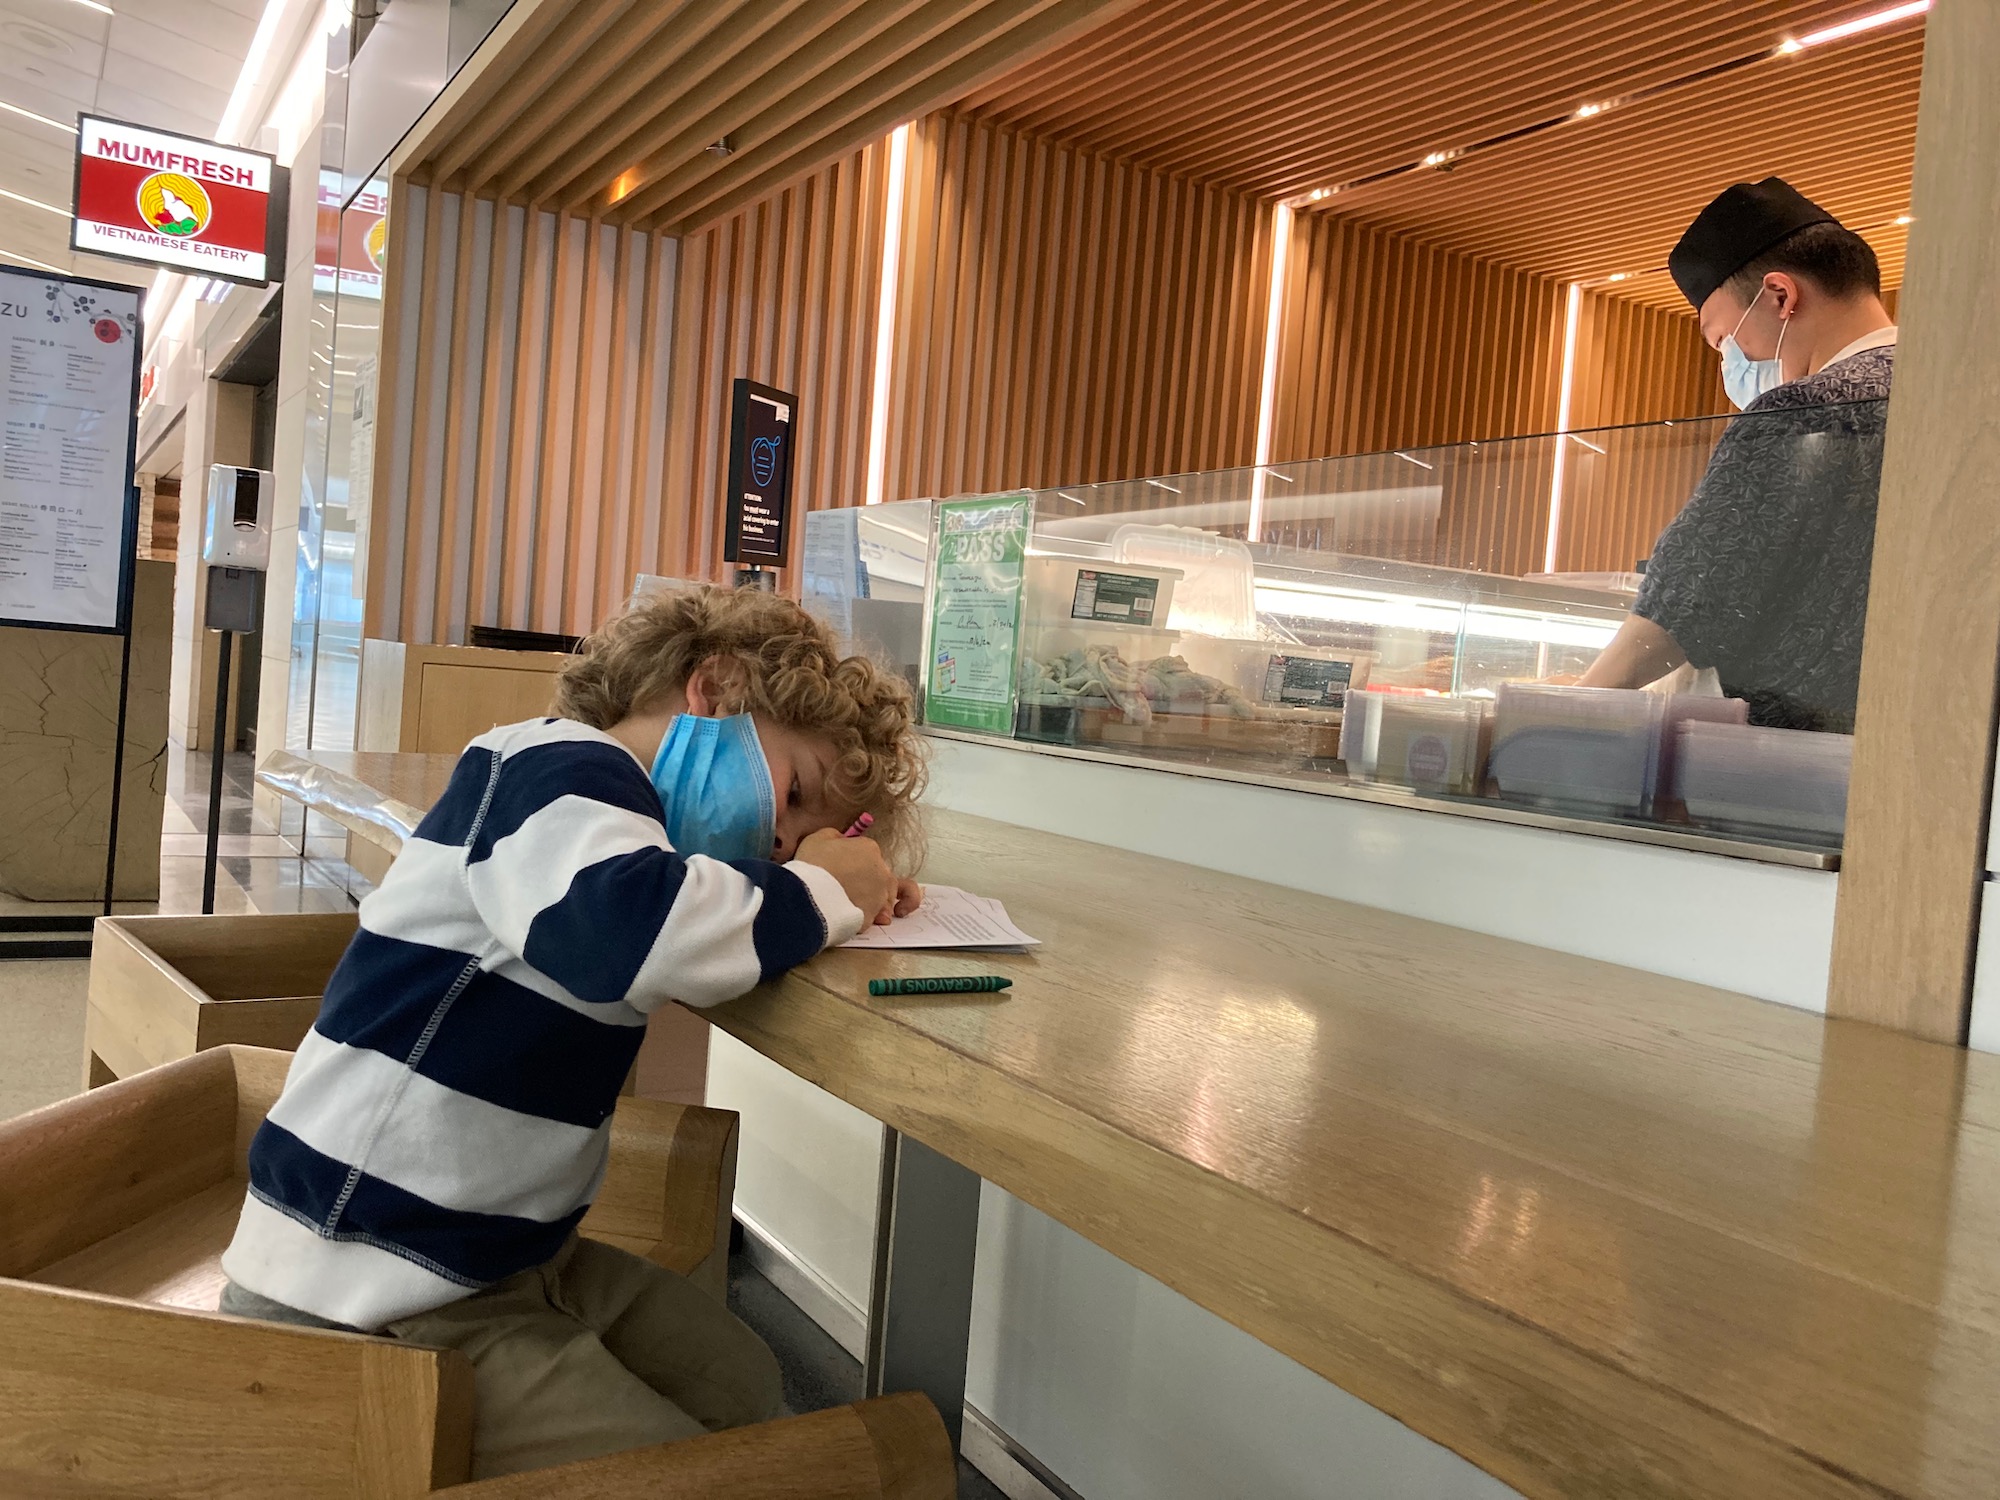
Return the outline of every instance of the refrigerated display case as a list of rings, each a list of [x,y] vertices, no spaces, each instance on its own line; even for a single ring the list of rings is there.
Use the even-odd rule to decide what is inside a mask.
[[[1686,668],[1641,691],[1576,687],[1632,608],[1654,538],[1690,495],[1725,427],[1742,415],[1026,492],[1010,740],[1056,753],[1159,764],[1336,795],[1399,800],[1444,811],[1828,867],[1838,859],[1847,737],[1755,728],[1708,675]],[[941,506],[929,500],[809,515],[805,596],[808,607],[923,689]],[[1826,462],[1826,445],[1880,432],[1847,408],[1829,408],[1826,422],[1802,435],[1797,411],[1771,433],[1803,467]]]

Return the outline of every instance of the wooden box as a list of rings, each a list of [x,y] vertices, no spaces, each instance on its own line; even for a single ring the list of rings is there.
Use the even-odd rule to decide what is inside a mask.
[[[293,1050],[311,1026],[330,975],[357,927],[357,915],[351,912],[301,915],[145,916],[103,918],[95,925],[85,1033],[85,1086],[92,1087],[222,1045],[237,1044]]]
[[[219,1263],[244,1199],[247,1142],[280,1090],[290,1058],[279,1052],[225,1046],[0,1124],[0,1495],[159,1498],[163,1500],[350,1500],[356,1496],[403,1500],[455,1488],[468,1474],[475,1384],[465,1356],[380,1337],[235,1319],[213,1312],[224,1280]],[[809,1495],[860,1500],[943,1500],[953,1493],[953,1454],[940,1419],[921,1395],[905,1395],[472,1484],[462,1493],[499,1500],[689,1500],[712,1495],[777,1500]],[[623,1244],[723,1296],[737,1117],[727,1112],[631,1100],[614,1115],[609,1171],[583,1232]]]

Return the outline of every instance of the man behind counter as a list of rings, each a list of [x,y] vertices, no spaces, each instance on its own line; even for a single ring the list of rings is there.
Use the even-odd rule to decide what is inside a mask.
[[[1779,178],[1728,187],[1696,217],[1669,257],[1669,271],[1698,314],[1702,335],[1722,355],[1724,388],[1745,414],[1724,433],[1694,494],[1655,546],[1632,612],[1580,684],[1599,687],[1640,687],[1687,663],[1716,669],[1726,693],[1747,699],[1755,724],[1852,732],[1887,410],[1884,404],[1890,392],[1896,330],[1880,298],[1879,266],[1870,246]]]

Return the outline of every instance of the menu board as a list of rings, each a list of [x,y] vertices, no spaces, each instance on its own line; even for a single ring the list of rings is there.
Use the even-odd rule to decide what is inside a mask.
[[[133,476],[141,297],[137,288],[0,267],[0,422],[4,422],[4,446],[0,446],[0,623],[115,632],[125,627],[122,611],[137,516]]]
[[[1021,494],[942,503],[938,507],[938,541],[931,601],[925,717],[929,723],[1005,734],[1012,730],[1027,535],[1031,518],[1032,496]]]

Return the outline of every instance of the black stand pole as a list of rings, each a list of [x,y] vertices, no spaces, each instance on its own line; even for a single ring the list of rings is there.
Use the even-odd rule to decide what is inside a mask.
[[[221,804],[230,694],[229,676],[232,662],[232,633],[224,629],[220,634],[215,715],[211,745],[211,763],[203,887],[202,914],[213,914],[218,860]]]

